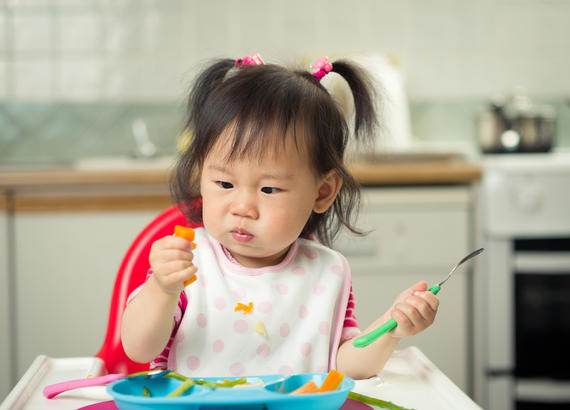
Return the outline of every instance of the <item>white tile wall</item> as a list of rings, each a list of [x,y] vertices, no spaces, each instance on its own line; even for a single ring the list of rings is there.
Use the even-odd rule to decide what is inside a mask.
[[[63,13],[58,15],[55,19],[58,28],[56,41],[56,47],[60,50],[62,54],[72,53],[95,54],[102,50],[102,31],[101,16],[94,13],[89,15],[88,11],[77,13]]]
[[[65,57],[60,60],[60,66],[58,71],[59,79],[58,96],[64,100],[75,100],[79,101],[100,100],[103,96],[103,80],[102,76],[103,72],[103,60],[88,56],[83,58],[71,58]]]
[[[8,33],[8,28],[6,24],[6,17],[4,14],[0,13],[0,55],[1,55],[6,52],[7,38],[6,34]]]
[[[269,61],[288,63],[299,56],[377,51],[397,52],[404,65],[410,99],[485,98],[498,92],[510,92],[517,85],[526,86],[532,96],[558,97],[570,94],[570,78],[565,71],[570,62],[570,2],[563,0],[538,1],[534,0],[436,0],[428,2],[417,0],[388,1],[362,0],[356,3],[339,0],[291,1],[267,0],[221,0],[216,2],[172,0],[5,0],[0,6],[0,34],[0,59],[5,65],[0,70],[0,84],[10,84],[0,98],[31,100],[53,99],[106,100],[172,100],[183,94],[194,67],[212,57],[238,57],[258,51]],[[37,65],[46,71],[30,79],[30,66]]]
[[[12,18],[13,40],[12,48],[15,53],[24,55],[35,54],[49,54],[52,50],[53,41],[52,36],[52,21],[51,16],[40,13],[36,14],[30,14],[26,12],[15,12]]]
[[[19,57],[20,53],[18,56],[8,62],[12,70],[9,74],[12,78],[7,79],[9,87],[7,88],[8,98],[16,97],[25,100],[48,100],[57,97],[53,87],[55,87],[54,80],[56,72],[56,62],[47,56],[27,57]]]

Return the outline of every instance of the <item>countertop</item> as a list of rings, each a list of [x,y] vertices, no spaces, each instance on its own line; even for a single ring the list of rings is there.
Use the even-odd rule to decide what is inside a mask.
[[[170,167],[155,169],[84,169],[70,168],[26,169],[0,170],[0,190],[4,190],[34,187],[47,187],[105,185],[146,185],[167,184],[171,173]],[[352,163],[348,167],[353,176],[363,185],[394,185],[453,184],[469,183],[479,179],[481,175],[481,166],[477,163],[462,161],[417,161],[409,162],[365,163]]]
[[[129,166],[111,167],[98,166],[89,168],[78,167],[34,169],[0,169],[0,210],[7,209],[17,212],[112,210],[147,209],[164,209],[172,204],[168,185],[173,167],[172,162],[163,161],[154,166]],[[353,163],[348,166],[350,172],[362,186],[393,186],[469,184],[480,179],[482,173],[481,166],[477,163],[454,159],[450,160],[398,161],[398,160]]]

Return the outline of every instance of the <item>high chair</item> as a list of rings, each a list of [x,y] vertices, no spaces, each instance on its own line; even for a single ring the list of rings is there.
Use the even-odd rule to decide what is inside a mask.
[[[103,360],[109,373],[132,373],[149,369],[149,363],[143,364],[134,362],[127,357],[121,342],[121,323],[128,296],[135,289],[145,281],[149,265],[148,257],[152,243],[156,240],[165,236],[173,234],[175,225],[181,225],[193,227],[198,227],[188,223],[185,217],[177,206],[172,206],[161,213],[142,230],[131,244],[125,255],[119,268],[115,281],[111,299],[108,322],[105,339],[99,351],[95,356]],[[193,206],[201,206],[201,201],[197,201]]]

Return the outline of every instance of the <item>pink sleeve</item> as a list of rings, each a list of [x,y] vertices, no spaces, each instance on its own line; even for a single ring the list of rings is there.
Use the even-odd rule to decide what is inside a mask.
[[[150,363],[150,369],[167,369],[168,356],[176,333],[188,303],[187,297],[184,291],[180,293],[180,295],[177,307],[174,316],[174,327],[167,345],[160,355]],[[143,285],[141,285],[134,290],[129,296],[127,300],[127,304],[139,293]],[[152,273],[151,269],[149,268],[145,281],[149,279]]]
[[[341,342],[351,339],[356,336],[360,334],[360,330],[358,326],[358,322],[356,317],[354,313],[354,309],[355,305],[352,284],[351,284],[349,297],[346,310],[341,338]]]

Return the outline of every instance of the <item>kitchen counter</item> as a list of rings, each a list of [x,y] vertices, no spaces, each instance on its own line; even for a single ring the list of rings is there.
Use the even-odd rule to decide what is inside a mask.
[[[168,184],[172,170],[168,165],[159,168],[129,167],[112,169],[96,168],[91,169],[71,168],[0,170],[0,197],[5,197],[0,204],[17,211],[68,210],[132,209],[148,209],[165,208],[171,204]],[[481,178],[481,168],[478,164],[455,160],[441,161],[398,161],[358,163],[351,164],[348,169],[363,186],[432,185],[455,184],[468,184]]]
[[[20,170],[0,170],[0,190],[34,187],[92,185],[145,185],[164,184],[168,183],[171,170],[167,168],[157,169],[115,169],[111,170],[93,169],[55,168],[56,169]],[[420,161],[418,162],[361,163],[349,164],[349,170],[360,183],[364,185],[433,184],[453,184],[468,183],[481,178],[481,168],[479,164],[460,161]]]
[[[480,179],[481,175],[481,168],[479,164],[461,161],[419,161],[417,162],[368,163],[356,163],[349,166],[349,170],[362,185],[429,185],[452,184],[465,184],[473,182]]]

